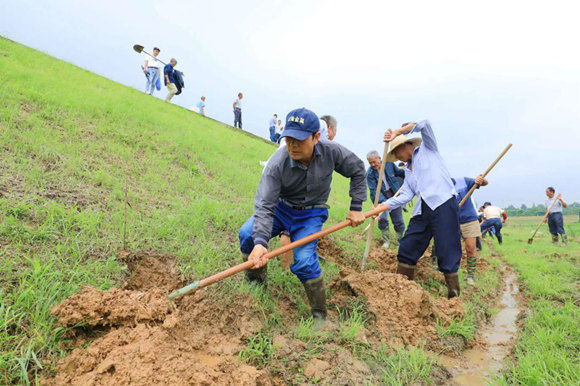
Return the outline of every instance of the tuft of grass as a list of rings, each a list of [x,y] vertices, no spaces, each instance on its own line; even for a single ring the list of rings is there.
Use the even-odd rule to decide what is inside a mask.
[[[421,348],[412,348],[400,350],[394,353],[390,353],[384,344],[381,348],[372,354],[372,358],[380,365],[383,370],[383,376],[379,383],[389,385],[431,384],[432,384],[431,375],[434,369],[437,365],[435,359],[429,355]]]
[[[238,355],[239,359],[260,369],[269,365],[275,358],[275,354],[271,335],[267,335],[261,331],[255,336],[250,338],[247,347],[240,351]]]

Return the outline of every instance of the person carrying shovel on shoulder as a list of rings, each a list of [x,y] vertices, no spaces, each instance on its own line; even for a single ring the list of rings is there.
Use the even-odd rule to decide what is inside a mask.
[[[563,246],[567,246],[567,236],[564,229],[563,214],[563,208],[567,208],[567,203],[562,199],[562,195],[558,194],[555,198],[555,189],[551,186],[546,189],[546,195],[548,198],[546,201],[547,215],[544,219],[544,223],[548,223],[550,233],[552,237],[552,245],[558,245],[558,235],[561,236]]]
[[[319,141],[320,135],[319,131],[320,123],[316,114],[305,108],[300,108],[287,113],[285,129],[282,134],[288,146],[279,148],[269,160],[263,172],[254,201],[254,214],[244,223],[239,232],[240,248],[244,259],[254,262],[253,269],[246,270],[246,280],[264,284],[267,277],[267,259],[263,258],[267,251],[269,240],[284,231],[288,232],[292,242],[321,230],[323,223],[328,219],[328,207],[326,203],[329,195],[333,172],[335,171],[350,179],[350,210],[346,217],[354,227],[362,224],[365,220],[361,207],[366,198],[366,176],[363,161],[348,149],[334,142],[326,141]],[[289,268],[303,284],[312,310],[312,316],[317,327],[323,325],[327,315],[325,286],[316,250],[318,241],[316,240],[295,249],[293,255],[294,259]]]
[[[428,247],[432,237],[437,251],[439,269],[444,275],[448,291],[448,298],[459,296],[460,292],[458,273],[462,254],[458,203],[456,199],[457,194],[453,185],[450,174],[439,152],[436,140],[429,121],[425,120],[420,122],[404,124],[401,128],[387,131],[384,137],[385,142],[390,142],[390,149],[387,156],[387,162],[402,161],[407,163],[404,182],[399,196],[390,198],[381,204],[387,206],[389,211],[398,208],[412,200],[415,195],[418,199],[406,231],[399,244],[397,273],[404,275],[410,280],[414,279],[416,264]],[[422,138],[408,138],[403,134],[420,133]]]

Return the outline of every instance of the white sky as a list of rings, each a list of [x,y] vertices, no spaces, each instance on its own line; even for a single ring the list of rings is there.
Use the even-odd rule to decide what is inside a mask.
[[[178,68],[186,73],[184,94],[174,97],[174,103],[190,108],[205,94],[208,115],[231,124],[234,118],[230,107],[238,91],[244,92],[243,118],[245,130],[267,137],[267,121],[274,112],[283,116],[293,108],[305,106],[320,114],[334,114],[340,122],[337,140],[363,157],[370,149],[382,150],[381,136],[386,128],[399,126],[403,122],[428,118],[434,126],[442,154],[453,176],[474,175],[484,170],[509,141],[515,145],[490,176],[490,186],[477,193],[477,201],[489,200],[500,205],[543,202],[545,186],[553,185],[570,201],[580,201],[580,128],[580,64],[578,8],[573,1],[486,1],[416,1],[412,2],[362,1],[184,1],[65,1],[45,2],[22,0],[0,4],[0,31],[2,35],[141,90],[145,79],[138,68],[145,58],[132,51],[133,44],[161,47],[161,59],[178,58]]]

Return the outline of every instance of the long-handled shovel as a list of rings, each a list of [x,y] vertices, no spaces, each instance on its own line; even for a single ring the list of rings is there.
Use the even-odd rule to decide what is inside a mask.
[[[482,176],[484,178],[486,177],[488,173],[492,170],[499,161],[507,152],[512,146],[510,142],[502,152],[487,169]],[[472,194],[479,185],[475,184],[468,192],[464,197],[459,204],[460,208],[465,202]]]
[[[144,47],[140,45],[136,44],[133,47],[134,50],[138,53],[143,53],[151,57],[152,58],[156,59],[164,65],[166,65],[166,63],[165,63],[156,57],[144,50]],[[180,73],[183,75],[181,76],[185,76],[185,75],[181,70]]]
[[[555,204],[557,200],[558,199],[554,199],[554,200],[548,209],[546,213],[543,217],[541,221],[534,232],[531,238],[529,239],[528,240],[528,244],[532,244],[535,236],[541,226],[542,225],[549,214],[550,211]]]
[[[210,285],[223,279],[245,270],[253,267],[253,263],[250,261],[246,261],[246,262],[239,264],[202,280],[194,282],[170,294],[168,299],[172,299],[191,293],[196,290]],[[263,258],[270,259],[293,249],[306,244],[351,225],[350,220],[346,220],[339,223],[284,246],[271,251],[265,254]],[[375,216],[387,209],[383,205],[363,214],[367,218]]]
[[[375,194],[375,199],[373,205],[376,209],[379,199],[382,186],[382,182],[385,168],[386,164],[386,160],[389,150],[390,142],[386,142],[385,144],[382,161],[381,163],[378,182]],[[367,260],[370,249],[370,244],[371,244],[375,218],[373,217],[370,222],[369,227],[370,227],[367,235],[367,239],[363,256],[361,264],[361,271],[363,271]]]
[[[156,59],[164,65],[166,65],[166,63],[155,57],[151,54],[145,51],[143,46],[137,44],[133,46],[133,49],[138,53],[143,53],[151,57]]]

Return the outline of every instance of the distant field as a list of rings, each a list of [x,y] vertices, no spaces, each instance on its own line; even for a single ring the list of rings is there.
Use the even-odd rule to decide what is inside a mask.
[[[521,290],[528,303],[529,311],[524,321],[515,349],[515,361],[509,363],[508,369],[502,381],[508,384],[564,384],[571,385],[580,383],[580,357],[577,352],[580,345],[580,299],[578,289],[580,285],[580,224],[576,215],[567,215],[565,219],[565,229],[570,239],[567,247],[553,246],[547,225],[543,224],[531,245],[527,242],[542,217],[511,217],[504,231],[506,241],[502,247],[495,247],[507,262],[514,267],[521,281]]]

